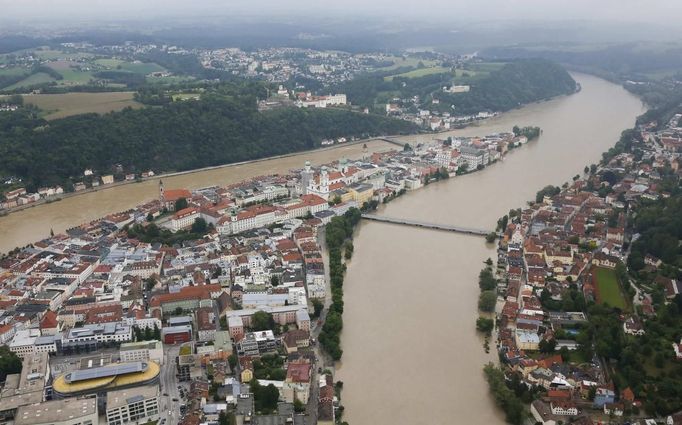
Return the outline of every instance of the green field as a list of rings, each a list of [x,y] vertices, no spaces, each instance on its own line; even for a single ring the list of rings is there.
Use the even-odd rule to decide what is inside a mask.
[[[390,71],[398,68],[405,67],[418,67],[421,62],[425,67],[432,67],[436,66],[436,61],[428,60],[421,59],[412,57],[405,58],[397,56],[386,58],[395,62],[391,65],[386,67],[380,68],[377,70],[384,71]]]
[[[143,106],[133,99],[134,92],[102,92],[100,93],[73,93],[51,94],[27,95],[23,96],[25,103],[35,105],[43,111],[45,119],[50,120],[85,113],[104,113],[121,110],[127,107],[139,108]]]
[[[25,74],[30,72],[30,69],[22,67],[10,67],[8,68],[0,68],[0,76],[13,76],[18,75]]]
[[[173,101],[190,100],[199,100],[202,94],[198,93],[177,93],[172,95],[172,97]]]
[[[451,69],[440,66],[434,66],[436,67],[420,68],[403,73],[392,76],[385,77],[385,81],[391,81],[394,77],[416,78],[434,74],[439,74],[446,73],[450,72]]]
[[[108,59],[98,59],[94,61],[94,63],[108,68],[115,68],[119,65],[123,64],[125,62],[124,61],[117,59],[110,58]]]
[[[13,90],[19,88],[29,87],[35,85],[52,82],[56,80],[46,73],[41,72],[32,75],[8,87],[4,88],[4,90]]]
[[[120,64],[122,70],[145,75],[155,72],[161,72],[166,69],[155,63],[136,63],[126,62]]]
[[[153,84],[173,84],[186,82],[193,81],[195,77],[183,76],[171,76],[159,77],[147,76],[146,81]]]
[[[78,59],[89,58],[93,56],[92,54],[83,52],[75,52],[71,53],[58,50],[53,50],[46,48],[39,48],[32,50],[35,56],[41,59],[48,60],[74,60]]]
[[[128,72],[146,75],[155,72],[160,72],[165,71],[165,68],[155,63],[129,62],[123,60],[111,58],[113,59],[98,59],[93,62],[94,64],[113,70],[129,71]]]
[[[597,268],[595,272],[597,281],[598,299],[602,304],[607,304],[612,307],[616,307],[622,310],[625,310],[627,306],[626,301],[622,294],[615,271],[607,268]]]
[[[63,80],[58,81],[58,85],[79,85],[88,83],[93,77],[92,72],[79,70],[78,67],[84,65],[69,61],[58,61],[47,64],[53,69],[63,76]]]

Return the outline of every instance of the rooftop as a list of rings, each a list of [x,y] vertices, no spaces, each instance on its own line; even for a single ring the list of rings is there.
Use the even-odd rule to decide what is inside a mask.
[[[15,419],[15,425],[30,425],[71,421],[88,415],[97,414],[97,397],[88,397],[86,398],[71,398],[60,400],[47,401],[24,406],[18,408]]]
[[[115,409],[142,400],[150,399],[158,396],[159,392],[159,388],[158,385],[148,385],[146,386],[136,387],[131,389],[127,389],[107,392],[107,410]]]

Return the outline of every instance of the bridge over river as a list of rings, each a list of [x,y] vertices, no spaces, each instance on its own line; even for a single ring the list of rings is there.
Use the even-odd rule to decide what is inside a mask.
[[[367,220],[417,227],[430,229],[447,231],[471,235],[482,236],[486,236],[492,232],[489,230],[477,229],[453,225],[433,223],[400,218],[395,218],[383,216],[379,216],[374,214],[362,214],[362,218]]]

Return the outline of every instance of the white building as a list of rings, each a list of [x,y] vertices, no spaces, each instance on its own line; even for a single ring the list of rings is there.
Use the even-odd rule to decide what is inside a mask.
[[[159,389],[158,385],[150,385],[148,386],[138,387],[122,390],[106,392],[107,406],[106,416],[108,425],[139,425],[151,422],[158,421],[160,417],[159,402]]]
[[[489,160],[489,154],[487,150],[474,148],[465,146],[460,148],[461,158],[467,165],[469,171],[476,170],[480,164],[480,166],[484,166],[488,164]]]
[[[163,352],[163,344],[159,341],[153,340],[155,341],[144,341],[125,343],[120,345],[120,358],[121,362],[126,362],[148,361],[150,360],[155,361],[160,364],[163,364],[164,355]]]
[[[185,229],[191,227],[194,223],[196,219],[201,216],[197,208],[189,207],[177,212],[176,212],[173,218],[170,222],[171,229],[174,231]]]

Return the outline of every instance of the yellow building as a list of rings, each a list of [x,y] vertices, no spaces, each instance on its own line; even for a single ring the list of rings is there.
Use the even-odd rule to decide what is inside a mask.
[[[245,383],[250,382],[253,378],[253,372],[252,370],[247,368],[248,369],[243,369],[241,373],[241,382]]]
[[[369,202],[372,198],[374,191],[373,186],[368,184],[356,184],[349,187],[349,191],[351,192],[353,199],[357,204],[358,206],[362,206],[365,202]]]

